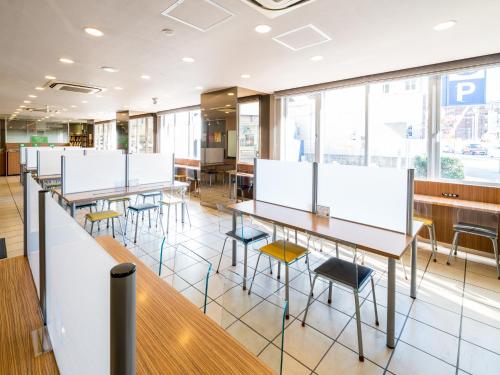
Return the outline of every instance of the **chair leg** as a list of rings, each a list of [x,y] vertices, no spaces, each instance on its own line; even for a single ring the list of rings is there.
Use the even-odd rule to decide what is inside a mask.
[[[339,258],[339,251],[338,242],[335,243],[336,253],[336,257]]]
[[[377,305],[376,301],[375,286],[373,278],[373,276],[371,276],[371,283],[373,298],[374,309],[375,315],[375,323],[378,327],[379,326],[378,313]]]
[[[169,230],[169,226],[170,210],[170,206],[172,205],[168,204],[167,209],[167,234]]]
[[[328,304],[331,304],[332,300],[333,284],[333,282],[331,281],[329,281],[329,285],[328,298]]]
[[[250,295],[253,284],[256,274],[258,266],[260,259],[260,258],[262,254],[260,251],[257,260],[257,262],[255,267],[253,276],[248,290],[248,294]]]
[[[309,279],[310,283],[310,286],[312,286],[312,278],[310,269],[309,264],[310,264],[308,255],[310,254],[308,253],[306,253],[307,266]]]
[[[248,246],[245,242],[244,247],[244,269],[243,271],[244,275],[243,286],[243,290],[246,290],[247,274],[247,264]],[[256,267],[257,269],[257,266]]]
[[[496,238],[491,238],[492,242],[494,251],[496,265],[497,271],[497,278],[500,279],[500,266],[499,262],[498,243],[498,239]]]
[[[451,263],[451,259],[454,249],[455,251],[455,256],[457,252],[456,248],[458,247],[459,232],[455,232],[453,239],[452,245],[450,249],[449,255],[447,261],[447,265],[450,265]]]
[[[157,213],[157,217],[156,221],[158,222],[158,218],[159,219],[162,232],[162,233],[165,238],[165,231],[163,225],[162,218],[160,217],[161,213],[161,212],[160,208]]]
[[[359,297],[357,289],[356,291],[355,289],[354,293],[356,312],[357,329],[358,343],[359,360],[364,362],[363,344],[362,340],[361,321],[360,309],[359,302]]]
[[[228,237],[226,237],[224,241],[223,246],[219,260],[218,265],[216,271],[216,273],[219,273],[219,269],[223,255],[224,250]],[[168,232],[168,229],[167,230]]]
[[[94,222],[91,222],[91,230],[90,233],[92,237],[93,234]]]
[[[151,228],[151,210],[148,210],[148,216],[149,228]]]
[[[408,280],[406,268],[404,263],[403,258],[400,258],[400,263],[403,269],[405,279]]]
[[[115,229],[114,222],[114,218],[111,219],[112,231],[112,237],[115,238]]]
[[[289,268],[288,263],[285,262],[285,299],[287,303],[286,306],[285,318],[288,319],[289,319],[289,306],[290,302],[289,295]]]
[[[135,230],[134,243],[138,242],[137,241],[137,235],[138,227],[139,217],[139,213],[137,213],[136,222]]]
[[[86,229],[87,224],[87,220],[88,220],[86,216],[84,222],[84,227],[83,225],[84,229]]]
[[[437,260],[437,246],[435,230],[435,226],[436,225],[432,224],[431,229],[432,237],[431,237],[433,252],[433,261],[436,262]]]
[[[278,268],[277,279],[280,279],[281,273],[281,263],[282,262],[278,261]]]
[[[191,224],[189,212],[187,203],[182,203],[184,206],[184,208],[186,212],[188,219],[189,225],[191,228]]]
[[[110,210],[111,204],[108,200],[107,204],[108,202],[108,211]],[[109,228],[109,217],[107,220],[106,227]],[[105,204],[103,200],[103,207],[104,209],[104,204]],[[113,218],[111,221],[113,222]]]
[[[124,233],[122,225],[119,217],[116,219],[118,219],[118,223],[120,228],[121,234],[122,232],[122,237],[124,246],[128,246],[126,245],[125,234],[126,233]]]
[[[308,311],[309,305],[310,307],[311,300],[313,296],[313,292],[315,283],[318,276],[318,274],[317,273],[313,279],[313,280],[310,293],[309,294],[308,300],[304,314],[302,322],[302,326],[305,326],[305,323]]]

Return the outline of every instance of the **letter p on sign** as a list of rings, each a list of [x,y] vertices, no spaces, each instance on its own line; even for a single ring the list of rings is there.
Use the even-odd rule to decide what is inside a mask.
[[[463,81],[465,82],[461,82],[457,83],[456,96],[457,94],[457,102],[464,102],[464,96],[470,95],[474,93],[476,89],[476,87],[475,83],[471,82]]]

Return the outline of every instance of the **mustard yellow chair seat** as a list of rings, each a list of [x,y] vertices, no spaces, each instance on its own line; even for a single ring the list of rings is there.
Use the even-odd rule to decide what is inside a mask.
[[[86,219],[93,223],[93,222],[116,218],[120,216],[120,213],[110,210],[108,211],[97,212],[87,213],[86,215]]]
[[[261,252],[278,260],[282,261],[286,263],[290,263],[307,253],[307,249],[294,243],[290,242],[286,242],[282,240],[278,240],[264,246],[259,249]]]
[[[432,226],[433,224],[433,220],[430,218],[421,217],[417,216],[414,216],[414,220],[421,222],[426,226]]]

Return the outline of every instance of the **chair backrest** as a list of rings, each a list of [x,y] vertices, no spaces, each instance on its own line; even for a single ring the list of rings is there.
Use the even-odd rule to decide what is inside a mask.
[[[224,234],[228,230],[232,229],[232,220],[233,210],[228,209],[226,205],[220,203],[216,203],[217,212],[218,214],[218,218],[219,232]],[[238,220],[238,215],[240,218],[241,225],[239,225],[239,229],[243,232],[243,216],[240,212],[236,212],[237,218],[237,222]],[[236,226],[238,227],[238,221]]]
[[[495,213],[485,212],[476,210],[472,210],[463,208],[456,208],[454,211],[454,224],[465,224],[477,226],[487,228],[493,230],[498,233],[499,215]]]
[[[414,202],[414,209],[413,216],[416,217],[424,218],[428,219],[432,219],[432,204],[429,204],[421,202]]]

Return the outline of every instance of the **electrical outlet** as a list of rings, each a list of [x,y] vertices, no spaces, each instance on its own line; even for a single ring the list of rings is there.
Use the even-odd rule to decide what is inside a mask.
[[[458,198],[459,196],[458,194],[452,193],[443,192],[442,195],[443,196],[449,198]]]

